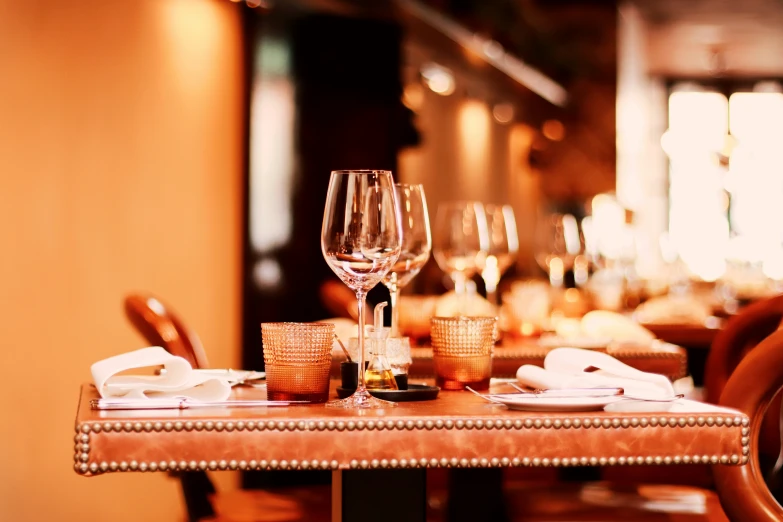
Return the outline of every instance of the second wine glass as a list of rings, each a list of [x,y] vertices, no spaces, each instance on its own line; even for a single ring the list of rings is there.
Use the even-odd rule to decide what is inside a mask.
[[[488,300],[495,305],[499,305],[497,297],[497,286],[504,273],[511,267],[515,260],[519,249],[519,242],[513,208],[509,205],[485,205],[485,211],[487,223],[489,246],[486,258],[481,270],[481,276],[484,281]]]
[[[375,170],[359,170],[355,171],[332,171],[324,213],[321,238],[322,253],[329,266],[346,285],[356,293],[358,305],[358,337],[359,345],[358,384],[356,392],[345,400],[329,402],[326,406],[351,408],[384,408],[395,404],[376,399],[370,395],[365,386],[365,344],[364,340],[365,302],[367,292],[380,282],[399,257],[401,246],[401,225],[391,172]]]
[[[392,309],[391,336],[395,337],[399,336],[399,313],[398,304],[400,291],[405,286],[417,275],[430,258],[432,244],[427,205],[423,185],[397,184],[395,190],[402,225],[401,252],[399,258],[384,278],[383,283],[389,288]]]
[[[476,201],[466,202],[443,202],[438,206],[433,243],[433,253],[440,268],[452,278],[457,293],[461,298],[461,312],[465,313],[467,297],[467,281],[474,276],[483,265],[489,248],[489,241],[486,218],[483,205]]]
[[[551,286],[555,288],[563,288],[565,273],[573,268],[575,260],[584,250],[584,238],[582,234],[576,217],[571,214],[554,213],[540,217],[537,227],[535,242],[536,260],[540,267],[548,273]]]

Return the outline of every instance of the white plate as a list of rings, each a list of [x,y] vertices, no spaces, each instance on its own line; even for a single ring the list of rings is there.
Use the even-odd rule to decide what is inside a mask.
[[[581,337],[569,338],[552,335],[545,335],[540,338],[538,342],[539,346],[546,348],[555,348],[566,347],[586,349],[605,349],[613,340],[609,338],[595,338]]]
[[[553,398],[538,397],[532,398],[524,398],[520,397],[512,398],[503,398],[496,396],[492,396],[492,399],[499,403],[506,405],[509,409],[524,411],[549,412],[591,411],[602,410],[607,405],[617,401],[622,398],[617,396],[595,397]]]

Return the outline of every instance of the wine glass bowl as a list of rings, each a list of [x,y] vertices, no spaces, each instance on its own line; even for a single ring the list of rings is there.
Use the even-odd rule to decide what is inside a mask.
[[[480,270],[484,263],[489,247],[489,241],[486,218],[483,205],[476,201],[440,203],[436,214],[435,231],[433,241],[433,253],[439,267],[451,277],[454,282],[457,293],[462,295],[466,294],[466,282]]]
[[[497,298],[497,286],[504,273],[513,265],[519,250],[519,242],[513,208],[509,205],[484,205],[487,222],[488,240],[488,251],[481,270],[481,276],[484,281],[488,300],[494,304],[499,304]]]
[[[550,284],[554,287],[559,288],[563,286],[565,272],[572,269],[577,256],[581,255],[584,249],[584,238],[581,232],[577,219],[571,214],[554,213],[540,218],[536,227],[535,248],[535,258],[540,267],[549,274]]]
[[[366,293],[379,283],[398,259],[401,249],[401,225],[391,172],[379,170],[332,171],[325,206],[321,237],[321,245],[323,256],[332,270],[356,295],[358,304],[360,361],[365,361],[364,325]],[[346,399],[329,402],[326,406],[349,408],[384,408],[395,404],[373,398],[366,389],[363,364],[358,364],[359,384],[355,393]]]
[[[400,216],[402,234],[401,241],[401,252],[399,258],[387,273],[383,280],[390,292],[392,312],[391,337],[396,337],[399,333],[399,314],[398,304],[400,291],[417,275],[430,258],[432,246],[431,234],[426,199],[422,185],[396,184],[395,190]]]

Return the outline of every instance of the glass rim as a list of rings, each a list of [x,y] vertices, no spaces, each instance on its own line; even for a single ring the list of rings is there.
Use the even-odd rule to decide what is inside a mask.
[[[368,169],[343,169],[339,170],[332,170],[331,173],[333,175],[337,174],[340,175],[350,175],[348,174],[361,175],[388,174],[392,176],[392,171],[388,170]]]
[[[308,327],[335,327],[334,323],[324,322],[287,322],[283,321],[281,322],[261,322],[260,324],[263,329],[264,326],[281,327],[286,326],[295,327],[299,327],[303,326]]]
[[[492,321],[497,321],[499,317],[495,316],[465,316],[445,317],[435,316],[430,318],[431,322],[437,321],[442,322],[460,322],[477,321],[483,322]]]

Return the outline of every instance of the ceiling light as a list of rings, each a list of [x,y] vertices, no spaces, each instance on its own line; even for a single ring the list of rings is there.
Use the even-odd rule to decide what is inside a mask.
[[[565,134],[565,130],[564,126],[560,121],[556,120],[548,120],[543,123],[542,130],[543,135],[548,139],[552,141],[560,141],[564,138]]]
[[[443,96],[447,96],[453,93],[455,89],[455,81],[453,73],[447,68],[434,63],[429,63],[422,66],[421,73],[425,83],[432,91]]]
[[[504,124],[509,123],[513,120],[514,116],[514,107],[512,104],[503,102],[505,103],[499,103],[494,105],[493,110],[493,116],[498,123]]]

